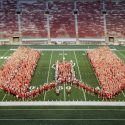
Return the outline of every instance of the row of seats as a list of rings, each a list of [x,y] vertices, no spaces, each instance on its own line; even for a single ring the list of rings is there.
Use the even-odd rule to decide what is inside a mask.
[[[124,38],[125,36],[125,31],[124,33],[125,29],[125,1],[123,1],[118,3],[116,2],[106,2],[106,9],[109,10],[107,16],[107,25],[108,35],[112,36],[116,36]]]
[[[22,11],[21,18],[21,25],[22,35],[26,37],[47,37],[47,32],[46,19],[46,15],[44,14],[45,4],[37,2],[33,3],[25,3],[25,2],[21,4]]]
[[[45,13],[47,6],[50,11],[49,10],[50,30],[50,35],[52,38],[59,37],[76,37],[75,22],[75,17],[73,13],[74,7],[75,6],[74,2],[70,1],[56,1],[58,0],[48,2],[48,6],[45,2],[40,2],[36,0],[30,2],[24,0],[17,4],[17,0],[3,0],[3,2],[1,2],[0,17],[0,38],[9,37],[19,33],[19,19],[16,13],[17,8],[21,8],[22,12],[20,16],[21,28],[22,36],[25,37],[47,37],[47,32],[48,28],[47,23],[47,17]],[[114,36],[123,37],[125,36],[125,8],[125,3],[124,1],[118,2],[111,2],[107,1],[104,3],[100,1],[88,2],[82,2],[78,0],[76,4],[76,7],[78,11],[78,36],[81,37],[90,37],[99,38],[104,37],[104,18],[102,12],[104,8],[104,6],[107,11],[107,15],[106,18],[108,35]]]
[[[103,14],[101,12],[103,9],[102,3],[100,2],[94,2],[94,3],[89,2],[83,3],[85,2],[78,2],[77,5],[78,11],[79,9],[78,20],[79,27],[78,29],[79,33],[79,37],[98,37],[96,38],[104,37],[104,27]]]
[[[63,36],[68,37],[73,37],[77,36],[75,34],[75,24],[73,12],[74,7],[74,3],[72,2],[58,1],[58,2],[56,1],[54,2],[49,3],[50,15],[51,16],[50,23],[51,37],[65,37]]]

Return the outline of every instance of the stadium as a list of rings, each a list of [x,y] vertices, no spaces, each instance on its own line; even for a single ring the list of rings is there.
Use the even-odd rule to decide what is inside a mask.
[[[91,124],[95,125],[100,124],[114,125],[119,124],[125,124],[125,0],[0,0],[0,125],[23,125],[70,125],[87,125]]]

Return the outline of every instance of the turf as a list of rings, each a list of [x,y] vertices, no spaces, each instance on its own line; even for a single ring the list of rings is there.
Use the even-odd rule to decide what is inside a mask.
[[[0,107],[0,125],[56,125],[100,125],[98,124],[105,125],[103,124],[112,125],[118,125],[116,124],[124,125],[125,123],[125,107],[102,107],[72,106],[46,106],[36,107],[32,106],[34,107]],[[54,46],[50,45],[48,46],[46,45],[42,46],[38,45],[34,46],[31,45],[27,47],[31,47],[37,49],[50,49],[50,51],[47,51],[43,50],[39,53],[41,53],[41,57],[39,61],[38,62],[36,69],[33,76],[32,77],[31,86],[37,86],[45,84],[45,83],[54,81],[54,76],[55,72],[53,68],[52,70],[52,65],[56,63],[57,60],[62,61],[64,56],[66,61],[67,60],[72,60],[75,64],[75,70],[76,78],[77,78],[81,81],[93,87],[97,87],[98,85],[98,81],[86,55],[86,51],[84,49],[92,48],[96,48],[100,46],[96,46],[94,45],[88,46],[90,45],[82,46],[84,45],[78,46]],[[55,95],[55,90],[52,90],[45,93],[33,99],[29,99],[28,101],[84,101],[108,101],[106,100],[101,100],[103,99],[96,96],[86,92],[78,88],[74,87],[72,87],[72,91],[71,95],[68,96],[65,91],[67,85],[62,85],[63,88],[59,97]],[[14,51],[10,51],[10,49],[15,49],[19,47],[17,46],[0,46],[0,57],[7,57],[11,55]],[[20,101],[22,100],[16,98],[15,96],[8,94],[1,90],[0,91],[0,101]],[[112,51],[117,54],[118,57],[122,59],[125,64],[125,47],[121,46],[108,46],[113,49],[117,48],[117,51]],[[125,91],[124,91],[119,94],[119,95],[112,99],[110,100],[113,101],[125,101]],[[4,59],[0,59],[0,67],[4,64],[6,60]],[[83,49],[83,51],[76,51],[79,49]],[[68,51],[71,49],[75,49],[76,50]],[[54,50],[59,49],[58,52]],[[68,49],[66,50],[64,52],[64,49]]]
[[[84,125],[82,124],[89,125],[93,124],[95,125],[99,124],[104,125],[104,124],[111,125],[116,125],[120,123],[120,125],[124,125],[125,117],[124,112],[125,114],[125,108],[123,107],[78,107],[72,106],[74,107],[69,106],[71,107],[13,107],[0,107],[0,124],[3,125],[23,125],[21,124],[28,125]]]
[[[44,45],[45,46],[31,46],[31,45],[27,47],[31,47],[37,49],[44,49],[39,52],[42,54],[38,62],[36,69],[32,78],[30,86],[34,86],[37,87],[46,83],[49,83],[54,81],[55,80],[54,75],[55,77],[55,71],[52,67],[52,65],[56,63],[57,60],[61,62],[62,60],[63,62],[63,58],[68,61],[72,60],[75,64],[75,68],[74,66],[76,78],[85,83],[95,88],[99,86],[98,83],[98,81],[93,70],[89,61],[86,54],[86,50],[84,49],[92,48],[96,48],[100,46],[90,45],[92,46],[77,46],[51,46],[53,45],[48,46]],[[69,85],[62,85],[63,90],[62,88],[60,95],[58,96],[56,96],[55,91],[55,89],[52,90],[40,95],[37,97],[26,100],[29,101],[102,101],[102,100],[102,98],[99,98],[95,95],[89,93],[82,89],[71,86],[71,94],[69,95],[66,94],[66,87]],[[10,50],[11,49],[15,49],[19,47],[17,46],[0,46],[0,57],[7,57],[11,55],[14,51]],[[19,99],[12,95],[6,93],[1,90],[0,91],[0,101],[21,101],[21,99]],[[120,58],[124,61],[125,61],[125,53],[124,49],[125,47],[117,46],[110,46],[110,48],[115,49],[117,49],[118,50],[113,52],[117,54],[117,56]],[[125,91],[122,91],[118,96],[117,96],[110,100],[112,101],[125,101]],[[2,66],[5,62],[6,60],[4,59],[0,59],[0,65]],[[78,49],[83,49],[83,52],[82,50],[78,51]],[[50,49],[49,51],[45,50],[46,49]],[[103,101],[107,101],[108,100],[103,100]],[[56,50],[57,48],[58,50],[58,51]]]

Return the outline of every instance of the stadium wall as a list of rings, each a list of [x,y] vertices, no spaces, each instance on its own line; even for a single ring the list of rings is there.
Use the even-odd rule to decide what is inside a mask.
[[[125,39],[120,38],[118,39],[119,38],[114,38],[114,42],[110,42],[108,37],[107,39],[104,38],[78,38],[80,39],[76,38],[52,38],[48,40],[48,38],[23,38],[22,37],[21,42],[13,42],[13,39],[0,39],[0,45],[19,45],[23,44],[30,45],[39,45],[37,44],[46,45],[48,44],[53,45],[68,45],[79,44],[77,45],[82,44],[82,45],[86,44],[84,45],[88,44],[86,45],[90,44],[89,45],[93,44],[98,45],[105,45],[107,40],[108,42],[108,44],[111,45],[124,45],[125,43]]]

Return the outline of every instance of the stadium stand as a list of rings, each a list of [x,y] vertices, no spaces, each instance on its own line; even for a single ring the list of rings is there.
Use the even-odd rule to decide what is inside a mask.
[[[98,1],[99,2],[86,2],[82,1],[84,2],[77,2],[77,7],[79,11],[78,14],[78,25],[79,37],[89,37],[96,38],[100,37],[98,38],[104,37],[104,30],[103,15],[101,12],[102,8],[103,10],[102,2]]]
[[[75,24],[73,12],[74,6],[74,2],[57,1],[56,1],[52,2],[49,2],[50,18],[50,25],[51,35],[52,39],[54,36],[54,38],[59,37],[69,37],[71,38],[76,36],[75,33]]]
[[[44,2],[28,2],[24,1],[20,3],[21,5],[20,4],[22,12],[21,19],[21,24],[22,36],[25,37],[31,37],[36,38],[43,37],[47,37],[47,33],[46,22],[47,18],[46,20],[46,15],[44,13],[46,7]]]
[[[5,0],[1,2],[1,6],[2,6],[0,10],[0,38],[6,38],[10,37],[14,35],[14,33],[17,33],[18,31],[18,22],[17,24],[18,20],[16,14],[16,8],[17,0]]]
[[[125,31],[124,33],[125,29],[125,1],[117,2],[119,1],[115,2],[108,1],[104,4],[106,5],[106,9],[108,12],[106,19],[107,21],[107,26],[108,34],[109,36],[113,36],[116,37],[116,36],[120,38],[124,38],[125,36]]]
[[[104,13],[101,12],[105,10],[103,9],[105,8],[107,35],[112,36],[123,38],[125,35],[124,31],[125,23],[124,24],[125,16],[125,1],[110,1],[106,0],[105,2],[103,1],[91,1],[89,2],[77,0],[76,2],[70,1],[60,1],[56,0],[47,2],[41,2],[37,0],[28,1],[24,0],[19,1],[15,0],[1,0],[0,5],[0,38],[7,38],[12,37],[16,34],[21,34],[23,38],[24,37],[37,38],[48,38],[46,37],[58,38],[62,37],[69,38],[73,38],[77,37],[84,38],[100,38],[105,37],[104,24]],[[48,25],[47,19],[49,22],[50,28]],[[50,36],[47,35],[50,30]],[[78,36],[76,36],[77,34],[77,29],[78,31]],[[75,18],[75,14],[76,16],[78,18]],[[16,10],[20,10],[20,12],[18,11]],[[21,31],[18,30],[20,29]]]

